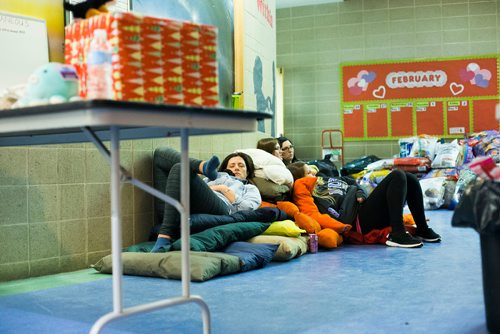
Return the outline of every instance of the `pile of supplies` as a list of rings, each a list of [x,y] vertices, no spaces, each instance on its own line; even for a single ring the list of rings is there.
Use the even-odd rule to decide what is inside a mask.
[[[467,186],[479,176],[489,179],[500,179],[500,138],[500,133],[496,130],[489,130],[471,134],[466,138],[449,142],[430,136],[424,135],[399,139],[400,152],[398,156],[390,159],[380,159],[375,156],[366,156],[346,164],[340,172],[344,175],[351,175],[369,193],[375,188],[392,169],[401,169],[414,174],[419,178],[424,196],[424,206],[426,210],[430,210],[444,208],[453,210]]]

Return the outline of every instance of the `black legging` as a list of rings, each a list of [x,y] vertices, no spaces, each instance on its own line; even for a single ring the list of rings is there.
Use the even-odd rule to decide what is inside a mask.
[[[422,189],[419,182],[414,174],[395,169],[382,180],[359,208],[358,212],[359,216],[359,222],[363,233],[367,233],[374,229],[381,229],[391,225],[392,231],[396,233],[405,231],[402,218],[404,205],[406,201],[412,214],[418,229],[424,229],[428,227],[424,210]]]
[[[176,200],[180,200],[180,163],[181,157],[180,153],[169,147],[160,147],[155,150],[153,161],[153,176],[154,188],[165,193]],[[202,179],[198,176],[200,164],[203,160],[190,159],[190,208],[191,213],[208,213],[218,215],[223,215],[228,214],[228,207]],[[168,235],[175,239],[179,238],[180,232],[180,216],[177,210],[172,206],[155,197],[155,224],[160,224],[159,233]]]

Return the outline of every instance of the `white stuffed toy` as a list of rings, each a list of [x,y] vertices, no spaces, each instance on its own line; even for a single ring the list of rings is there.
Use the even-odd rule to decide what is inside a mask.
[[[71,65],[53,62],[41,66],[34,71],[29,78],[22,96],[12,107],[20,107],[47,104],[59,103],[81,99],[78,95],[79,89],[79,84],[78,75],[74,67]]]

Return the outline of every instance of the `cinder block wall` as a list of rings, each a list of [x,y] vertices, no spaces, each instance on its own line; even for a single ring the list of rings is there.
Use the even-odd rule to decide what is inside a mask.
[[[326,4],[277,10],[277,64],[284,69],[284,133],[294,141],[297,156],[302,159],[316,159],[321,157],[320,146],[321,129],[341,128],[339,73],[340,63],[350,61],[367,61],[378,60],[450,57],[487,54],[497,54],[500,50],[500,2],[496,0],[346,0],[342,3]],[[345,152],[346,162],[367,154],[374,154],[382,158],[388,158],[400,151],[395,141],[346,142]]]
[[[93,145],[83,144],[52,145],[0,148],[0,281],[50,274],[86,268],[111,251],[110,204],[110,166]],[[153,201],[151,196],[127,183],[122,186],[122,209],[123,245],[126,246],[147,240],[153,220]],[[179,138],[148,140],[126,141],[121,142],[121,163],[138,179],[152,186],[152,155],[154,148],[164,144],[179,149]],[[238,148],[255,147],[257,140],[267,135],[261,133],[238,134],[190,137],[190,155],[202,159],[210,158],[214,153],[222,157]]]

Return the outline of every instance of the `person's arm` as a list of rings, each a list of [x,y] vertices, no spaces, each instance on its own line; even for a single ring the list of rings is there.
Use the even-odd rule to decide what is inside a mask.
[[[233,207],[234,207],[234,211],[254,210],[260,207],[262,201],[260,193],[257,187],[251,184],[246,184],[241,194],[236,194],[231,190],[228,194],[234,193],[235,199],[232,203]]]
[[[365,190],[365,189],[358,185],[357,185],[356,196],[358,203],[363,203],[366,199],[368,196]]]
[[[354,178],[348,176],[344,176],[340,178],[348,184],[348,185],[355,186],[357,187],[356,194],[356,198],[358,203],[363,203],[366,199],[368,197],[367,194],[364,189],[360,186],[359,185]]]
[[[236,193],[228,186],[224,184],[219,184],[215,185],[211,185],[209,186],[212,190],[220,193],[226,197],[230,203],[234,204],[236,197]]]

